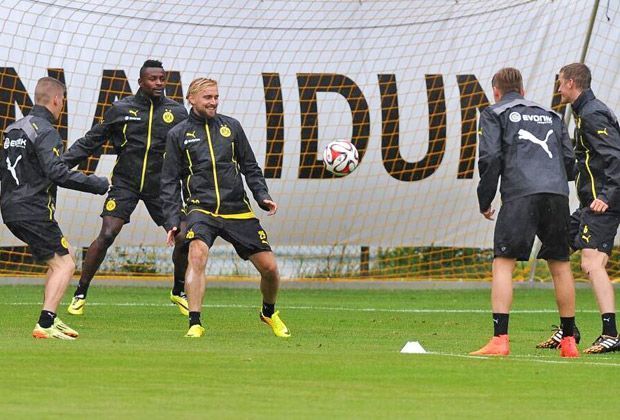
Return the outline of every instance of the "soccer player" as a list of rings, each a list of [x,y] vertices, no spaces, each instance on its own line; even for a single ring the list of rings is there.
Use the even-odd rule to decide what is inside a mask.
[[[509,315],[513,297],[512,276],[517,260],[527,262],[536,234],[543,244],[538,257],[546,260],[553,279],[561,323],[564,333],[561,343],[561,357],[575,357],[579,355],[574,336],[575,308],[574,279],[570,268],[568,230],[569,221],[568,180],[573,178],[575,160],[569,137],[560,116],[552,110],[524,99],[523,78],[516,68],[503,68],[496,73],[491,81],[495,103],[483,111],[480,118],[479,184],[477,189],[480,213],[491,221],[495,211],[492,207],[499,179],[502,203],[494,233],[494,255],[491,299],[492,303],[494,334],[488,344],[471,354],[497,356],[510,354],[508,329]]]
[[[69,314],[81,316],[84,312],[89,285],[104,259],[107,251],[125,224],[130,223],[130,216],[141,199],[144,203],[151,217],[158,226],[163,226],[164,220],[160,197],[160,178],[166,135],[171,128],[187,118],[187,111],[183,105],[165,97],[165,81],[166,75],[161,62],[154,60],[146,60],[140,70],[139,89],[136,94],[115,102],[104,115],[104,119],[74,143],[63,157],[68,166],[72,167],[95,152],[106,140],[111,139],[118,157],[112,173],[112,186],[105,202],[102,214],[102,226],[98,237],[91,243],[83,262],[80,280],[68,309]],[[181,240],[173,251],[174,273],[174,285],[169,297],[183,315],[188,315],[187,302],[184,290],[184,278],[187,265],[187,248],[181,245]]]
[[[45,77],[38,80],[35,90],[35,105],[29,115],[9,125],[3,132],[3,146],[0,152],[0,183],[1,187],[0,204],[3,221],[14,235],[28,245],[35,260],[47,263],[46,281],[43,307],[38,321],[32,333],[33,337],[72,340],[78,337],[78,332],[63,323],[56,315],[57,307],[75,270],[75,262],[69,250],[69,243],[62,233],[55,218],[57,186],[103,195],[110,187],[106,178],[70,170],[60,158],[63,148],[62,139],[54,126],[60,115],[64,105],[65,85],[52,77]]]
[[[192,107],[189,113],[189,118],[172,129],[168,135],[162,175],[162,198],[166,218],[167,242],[172,245],[179,231],[179,216],[182,205],[186,205],[187,217],[187,232],[185,237],[189,244],[189,262],[185,285],[189,304],[189,329],[185,337],[202,337],[205,332],[200,319],[206,281],[205,270],[210,247],[218,236],[233,244],[238,255],[245,260],[250,260],[260,273],[263,302],[260,319],[271,327],[277,337],[290,337],[290,332],[274,309],[280,280],[277,265],[265,232],[255,215],[244,189],[243,176],[258,205],[270,215],[275,214],[278,207],[269,194],[265,179],[240,123],[235,119],[217,113],[219,98],[217,81],[206,78],[197,78],[190,84],[187,98]]]
[[[575,119],[575,152],[577,160],[578,174],[576,184],[580,207],[572,214],[570,222],[570,238],[572,247],[576,250],[581,250],[581,268],[588,277],[592,285],[601,315],[602,325],[602,333],[584,353],[592,354],[610,352],[620,350],[620,338],[616,327],[614,290],[607,273],[606,268],[620,221],[620,128],[616,116],[604,103],[597,99],[590,88],[591,80],[591,71],[585,64],[575,63],[563,67],[560,71],[558,90],[564,102],[571,104]]]

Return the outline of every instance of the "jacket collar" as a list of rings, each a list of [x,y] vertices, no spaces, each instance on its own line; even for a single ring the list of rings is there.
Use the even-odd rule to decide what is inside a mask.
[[[156,97],[152,97],[148,95],[140,88],[139,88],[135,95],[135,98],[139,101],[150,106],[151,102],[156,105],[160,104],[163,100],[164,96]]]
[[[214,118],[206,118],[199,114],[195,112],[193,108],[191,108],[189,114],[189,120],[195,123],[204,124],[208,122],[210,122],[209,123],[213,121],[217,118],[217,113]]]
[[[572,108],[575,113],[579,114],[585,105],[587,103],[595,99],[595,96],[591,89],[587,89],[583,91],[582,92],[576,100],[572,104]]]
[[[46,107],[39,105],[34,105],[29,115],[31,115],[43,118],[47,120],[52,124],[56,124],[56,120],[53,115],[51,111],[49,111]]]
[[[524,99],[523,96],[516,92],[512,92],[512,91],[503,95],[500,101],[499,102],[503,103],[511,101],[517,99]]]

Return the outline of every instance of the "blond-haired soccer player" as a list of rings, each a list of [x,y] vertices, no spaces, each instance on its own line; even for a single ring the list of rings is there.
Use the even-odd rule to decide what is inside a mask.
[[[28,244],[34,259],[47,263],[47,270],[43,307],[38,321],[32,333],[35,338],[49,338],[74,340],[79,334],[62,322],[56,315],[58,305],[75,270],[75,263],[69,251],[69,243],[62,233],[55,219],[57,185],[65,188],[104,195],[110,186],[106,178],[71,171],[61,159],[63,148],[62,140],[54,125],[58,119],[64,106],[65,88],[64,84],[50,76],[39,79],[35,89],[35,106],[27,116],[9,125],[3,132],[3,146],[0,150],[0,176],[1,182],[0,207],[4,223],[16,237]]]
[[[251,261],[261,275],[260,287],[263,298],[260,319],[271,327],[277,337],[290,337],[290,332],[274,309],[280,280],[276,260],[268,242],[267,234],[257,219],[244,190],[243,176],[258,205],[270,215],[276,214],[278,207],[269,194],[264,177],[242,127],[236,119],[217,113],[219,94],[217,81],[206,78],[199,78],[190,83],[187,98],[192,107],[188,119],[173,128],[168,134],[161,186],[166,222],[164,226],[168,232],[167,243],[172,245],[178,232],[180,209],[185,204],[187,215],[187,232],[185,237],[189,244],[189,260],[185,286],[189,305],[189,329],[185,337],[201,337],[205,331],[201,323],[201,310],[205,288],[205,270],[210,247],[218,236],[231,243],[240,257]]]
[[[503,68],[494,75],[492,82],[493,93],[496,103],[483,111],[480,118],[480,149],[478,165],[480,173],[480,180],[477,191],[480,211],[485,218],[492,220],[495,211],[492,206],[499,180],[502,203],[495,228],[492,288],[492,303],[494,334],[488,344],[471,355],[508,355],[510,351],[508,331],[509,313],[513,299],[512,276],[517,260],[527,261],[536,235],[543,242],[538,257],[547,260],[554,283],[561,324],[564,331],[561,346],[561,357],[579,357],[574,336],[575,298],[574,281],[569,262],[568,226],[569,222],[568,179],[572,179],[574,170],[574,156],[569,137],[559,114],[545,107],[525,99],[521,73],[516,68]]]

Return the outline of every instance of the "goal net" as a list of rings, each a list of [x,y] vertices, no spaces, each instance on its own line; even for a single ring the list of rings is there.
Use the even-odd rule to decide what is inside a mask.
[[[148,1],[89,0],[27,1],[5,0],[0,11],[3,41],[0,45],[0,125],[2,129],[31,110],[36,80],[49,74],[67,84],[67,105],[58,127],[67,147],[98,122],[113,101],[137,92],[139,68],[146,59],[160,59],[168,72],[167,95],[181,103],[192,79],[206,76],[219,80],[220,112],[238,119],[244,127],[280,211],[270,218],[253,203],[279,260],[280,269],[284,278],[463,279],[489,279],[493,225],[477,211],[477,121],[480,111],[493,102],[490,79],[500,67],[518,67],[524,75],[527,98],[565,112],[555,92],[556,74],[562,65],[583,60],[593,71],[593,91],[614,110],[619,108],[620,47],[618,3],[579,0],[415,1],[382,0],[254,1],[196,2],[188,0]],[[172,267],[163,229],[156,227],[141,202],[109,253],[100,273],[109,276],[170,276]],[[98,234],[104,197],[59,189],[56,217],[71,245],[82,251]],[[26,247],[2,225],[0,232],[0,269],[3,275],[23,275],[45,269],[33,262]],[[360,165],[352,174],[338,179],[324,169],[321,159],[323,146],[335,139],[349,139],[359,148]],[[233,249],[223,242],[215,242],[207,274],[231,278],[254,274],[252,266],[235,257]],[[83,171],[109,176],[115,161],[114,150],[107,145],[77,168]],[[529,277],[531,262],[519,265],[517,278]],[[536,268],[536,278],[547,278],[543,269]],[[613,276],[620,269],[612,262]]]

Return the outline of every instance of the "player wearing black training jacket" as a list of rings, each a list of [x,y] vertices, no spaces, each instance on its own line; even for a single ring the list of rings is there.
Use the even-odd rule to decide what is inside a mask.
[[[537,258],[546,259],[553,278],[560,318],[564,333],[561,343],[561,357],[579,357],[574,334],[575,308],[574,279],[570,268],[568,230],[569,223],[568,180],[573,179],[575,160],[568,133],[559,114],[545,107],[525,99],[521,73],[515,68],[503,68],[494,75],[492,82],[495,104],[485,109],[480,118],[479,168],[480,179],[477,191],[480,211],[486,219],[493,220],[492,202],[501,178],[500,190],[502,203],[495,228],[492,291],[492,302],[494,334],[488,344],[471,354],[496,356],[510,354],[508,330],[509,314],[512,303],[512,275],[517,261],[528,261],[536,235],[543,243]]]
[[[231,243],[240,257],[251,261],[260,273],[263,302],[260,319],[271,327],[277,337],[290,337],[290,332],[274,309],[280,280],[276,261],[265,233],[254,213],[244,189],[243,176],[258,205],[271,215],[276,213],[277,205],[270,197],[264,177],[240,123],[235,119],[217,113],[219,98],[217,81],[200,77],[192,82],[188,90],[187,98],[192,106],[188,119],[169,131],[163,168],[161,193],[166,219],[167,241],[170,246],[179,235],[180,209],[185,206],[187,213],[187,231],[185,238],[189,243],[189,260],[186,283],[189,307],[189,329],[185,337],[202,337],[205,331],[201,323],[200,317],[206,282],[205,271],[209,250],[215,239],[219,236]]]
[[[107,192],[110,182],[105,178],[70,170],[61,158],[63,147],[62,139],[54,126],[64,106],[65,96],[65,85],[49,76],[39,79],[35,89],[35,105],[27,116],[9,125],[3,132],[3,146],[0,152],[0,208],[4,222],[13,234],[28,245],[35,259],[46,263],[48,267],[45,288],[43,309],[32,334],[36,338],[49,338],[72,340],[78,337],[78,333],[60,320],[56,315],[57,307],[75,270],[75,263],[69,249],[69,243],[62,233],[55,219],[57,186],[102,195]]]
[[[583,352],[590,354],[605,353],[620,350],[620,337],[616,326],[615,293],[606,269],[620,221],[620,127],[614,113],[601,101],[596,98],[590,87],[592,77],[590,70],[584,63],[574,63],[563,67],[559,72],[559,89],[563,102],[571,104],[575,120],[575,149],[578,171],[576,183],[580,207],[571,215],[570,238],[573,249],[581,251],[581,268],[591,282],[601,315],[602,329],[601,335]],[[561,328],[557,333],[562,334]]]
[[[104,259],[107,252],[124,225],[130,222],[130,217],[139,201],[143,201],[152,219],[160,227],[164,221],[160,197],[160,176],[165,148],[165,139],[169,130],[187,117],[187,111],[183,105],[165,96],[165,72],[160,61],[147,60],[140,69],[139,88],[136,94],[117,101],[107,110],[101,123],[95,126],[71,146],[63,158],[69,167],[74,166],[91,155],[109,138],[118,157],[112,173],[112,186],[104,205],[101,232],[89,247],[84,259],[80,280],[73,299],[68,308],[68,312],[74,315],[83,315],[88,289],[93,277]],[[187,302],[184,292],[184,280],[187,264],[187,249],[179,244],[173,251],[174,273],[174,285],[170,295],[171,301],[176,304],[182,314],[187,315]]]

